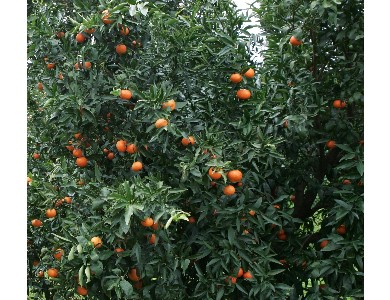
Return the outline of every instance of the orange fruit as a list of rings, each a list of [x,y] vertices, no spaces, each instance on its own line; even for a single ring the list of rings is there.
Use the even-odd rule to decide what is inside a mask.
[[[227,282],[230,280],[232,284],[236,284],[237,278],[232,276],[230,276],[227,278]]]
[[[55,63],[48,63],[47,66],[48,69],[50,70],[55,68]]]
[[[341,100],[334,100],[333,103],[333,107],[335,108],[339,108],[337,109],[341,108]]]
[[[33,156],[34,159],[39,159],[40,158],[40,154],[38,153],[34,153]]]
[[[88,290],[84,287],[80,286],[78,286],[76,291],[77,291],[78,294],[84,296],[86,296],[88,294]]]
[[[216,182],[212,181],[210,184],[211,187],[215,187],[216,186]]]
[[[239,271],[238,272],[236,277],[239,278],[243,276],[244,272],[242,268],[240,267]]]
[[[145,219],[141,221],[141,225],[145,227],[149,227],[153,226],[154,222],[152,218],[150,217],[149,217],[145,218]]]
[[[62,205],[64,201],[65,200],[61,199],[57,201],[56,200],[55,207],[58,207]]]
[[[109,10],[105,10],[101,13],[103,13],[102,20],[104,24],[111,24],[115,21],[109,19],[111,15],[110,14],[108,11]]]
[[[132,268],[130,272],[129,271],[128,276],[130,280],[136,282],[137,280],[138,282],[140,278],[137,276],[137,272],[136,268]]]
[[[171,111],[175,110],[176,104],[175,100],[171,99],[172,100],[169,100],[165,102],[162,104],[162,108],[165,109],[169,107],[171,108]]]
[[[74,149],[72,153],[73,156],[77,158],[82,157],[83,155],[82,150],[80,149]]]
[[[291,195],[290,198],[291,201],[294,202],[295,202],[295,197],[296,199],[295,195]]]
[[[37,277],[41,278],[44,277],[44,273],[41,269],[37,274]]]
[[[298,40],[295,36],[291,36],[290,40],[290,44],[293,46],[298,46],[302,44],[302,41]]]
[[[240,182],[242,180],[242,176],[243,176],[242,172],[238,170],[232,170],[227,173],[227,176],[229,180],[230,181],[234,183],[236,182]]]
[[[343,101],[341,103],[341,108],[342,108],[346,107],[346,103],[347,102]]]
[[[351,183],[351,181],[347,179],[344,179],[342,183],[344,184],[342,185],[350,185]]]
[[[76,161],[77,166],[82,168],[86,167],[88,163],[88,159],[82,156],[82,157],[77,158]]]
[[[60,248],[56,249],[54,254],[53,257],[57,260],[61,260],[62,257],[64,253],[64,250]]]
[[[211,167],[208,172],[208,174],[213,180],[217,180],[221,178],[222,176],[222,174],[218,172],[217,172]]]
[[[192,224],[196,223],[196,219],[192,216],[191,215],[188,219],[188,221],[191,225]]]
[[[242,100],[246,100],[250,98],[251,96],[251,92],[249,90],[245,89],[239,89],[236,94],[239,99]]]
[[[282,229],[280,229],[277,233],[278,237],[280,235],[285,235],[285,231]]]
[[[329,140],[328,142],[327,140],[326,146],[327,148],[332,149],[336,147],[336,142],[333,140]]]
[[[135,144],[128,144],[126,148],[126,152],[132,154],[136,153],[138,150],[138,149]]]
[[[38,219],[35,219],[31,221],[33,227],[39,227],[43,225],[42,221]]]
[[[158,228],[158,222],[154,222],[152,226],[150,227],[154,230],[157,230]]]
[[[90,69],[92,65],[91,62],[87,61],[84,63],[84,68],[86,69]]]
[[[79,133],[74,134],[75,139],[81,139],[82,137],[81,133],[77,132]]]
[[[134,288],[138,290],[142,288],[142,280],[138,280],[140,281],[135,282],[133,285]]]
[[[27,184],[31,183],[32,181],[32,179],[31,178],[27,176]]]
[[[56,210],[54,209],[47,209],[46,213],[46,217],[48,218],[52,218],[56,216]]]
[[[130,90],[121,90],[120,93],[120,97],[121,99],[130,100],[132,98],[132,94]]]
[[[230,81],[234,83],[238,83],[242,81],[242,77],[241,75],[237,73],[233,73],[230,77]]]
[[[234,186],[230,185],[228,185],[224,187],[223,192],[224,194],[230,196],[228,195],[232,195],[235,194],[235,190]]]
[[[58,277],[59,273],[57,269],[55,268],[51,268],[47,270],[47,272],[48,276],[54,278]]]
[[[277,204],[275,205],[274,206],[275,209],[280,209],[280,205]]]
[[[320,243],[320,247],[321,249],[327,246],[329,242],[328,240],[324,240]]]
[[[100,237],[94,236],[96,237],[91,238],[91,240],[90,240],[93,244],[95,248],[99,248],[102,247],[103,243]]]
[[[111,153],[108,153],[107,157],[109,160],[113,160],[115,156],[113,152],[109,152]]]
[[[249,68],[244,74],[244,75],[246,78],[250,78],[250,79],[254,77],[255,73],[253,69],[251,68]]]
[[[87,34],[93,34],[95,32],[95,28],[89,28],[91,29],[86,29],[83,31]]]
[[[347,234],[346,233],[346,228],[344,224],[341,224],[341,226],[340,224],[336,230],[337,233],[341,235]]]
[[[120,55],[122,55],[126,53],[127,49],[126,45],[122,44],[118,44],[116,47],[116,52]]]
[[[57,32],[56,36],[58,36],[56,37],[60,39],[63,38],[65,35],[65,33],[61,31],[62,32]]]
[[[71,145],[67,145],[66,147],[68,150],[73,152],[74,148],[75,147]]]
[[[244,273],[243,276],[244,279],[252,279],[253,277],[250,271],[248,271]]]
[[[135,172],[141,171],[143,167],[143,164],[141,162],[137,161],[138,162],[134,162],[132,165],[131,169]]]
[[[40,91],[44,90],[43,89],[43,85],[40,81],[37,86]]]
[[[78,33],[76,36],[76,40],[78,43],[82,43],[85,42],[86,38],[85,37],[82,33]]]
[[[164,127],[168,125],[168,120],[164,119],[159,119],[155,122],[155,126],[156,128],[160,128]]]
[[[38,260],[34,260],[33,262],[33,266],[37,266],[39,263],[39,261]]]
[[[153,233],[149,239],[149,243],[152,244],[154,244],[156,239],[156,235]]]
[[[250,210],[249,213],[252,217],[253,216],[257,213],[253,210]]]
[[[58,75],[59,80],[63,80],[64,78],[62,73],[61,71]]]
[[[125,152],[127,147],[126,146],[126,142],[124,140],[120,140],[116,143],[116,147],[119,152]]]
[[[124,249],[120,247],[116,248],[115,248],[114,252],[119,253],[124,252]]]
[[[288,120],[284,120],[283,125],[284,128],[288,128],[289,124]]]
[[[128,35],[130,30],[129,29],[128,27],[121,25],[120,28],[120,33],[122,36],[126,36]]]
[[[71,204],[72,203],[72,199],[68,196],[64,197],[64,199],[67,204]]]

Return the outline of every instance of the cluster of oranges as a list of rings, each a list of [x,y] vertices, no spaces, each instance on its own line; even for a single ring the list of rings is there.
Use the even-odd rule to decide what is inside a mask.
[[[248,100],[251,96],[251,92],[247,89],[239,89],[236,93],[237,98],[241,100]],[[233,83],[237,84],[241,82],[243,79],[242,75],[238,73],[233,73],[230,77],[230,81]],[[253,69],[251,68],[250,68],[243,74],[246,78],[251,79],[254,77],[255,73]]]
[[[241,180],[242,182],[243,173],[239,170],[232,170],[226,173],[228,179],[231,183],[235,183],[239,186],[241,186],[242,185]],[[210,169],[209,167],[208,175],[209,175],[211,179],[216,180],[221,179],[223,170],[221,169],[211,167]],[[226,185],[223,189],[223,193],[228,196],[235,194],[236,190],[234,186],[230,184]]]
[[[251,272],[249,271],[244,272],[243,268],[240,267],[238,273],[237,272],[236,276],[229,276],[226,278],[226,282],[230,282],[229,281],[233,284],[236,284],[238,278],[243,277],[241,278],[248,279],[252,279],[253,277]]]

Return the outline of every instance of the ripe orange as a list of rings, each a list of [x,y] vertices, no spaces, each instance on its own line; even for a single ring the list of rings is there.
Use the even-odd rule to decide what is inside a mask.
[[[143,167],[143,164],[141,162],[137,161],[138,162],[134,162],[132,165],[131,169],[135,172],[141,171]]]
[[[100,237],[94,236],[96,237],[91,238],[91,240],[90,240],[93,244],[95,248],[99,248],[102,247],[103,243]]]
[[[138,290],[142,288],[142,280],[138,280],[140,281],[135,282],[133,285],[134,288]]]
[[[347,179],[344,179],[342,183],[344,184],[342,185],[350,185],[351,183],[351,181]]]
[[[66,147],[68,150],[73,152],[74,148],[74,146],[70,145],[66,146]]]
[[[284,234],[280,235],[278,235],[278,239],[284,241],[287,239],[287,236]]]
[[[251,92],[249,90],[245,89],[239,89],[236,94],[239,99],[242,100],[246,100],[250,98],[251,96]]]
[[[232,170],[227,173],[227,178],[228,176],[229,181],[234,183],[236,182],[240,182],[242,180],[242,176],[243,176],[242,172],[238,170]]]
[[[280,205],[276,204],[277,205],[274,205],[275,210],[276,209],[280,209],[281,208]]]
[[[86,296],[88,294],[88,290],[84,287],[80,286],[77,287],[77,292],[79,295]]]
[[[31,178],[27,176],[27,184],[31,183],[32,182],[32,178]]]
[[[216,171],[211,167],[208,172],[209,175],[212,179],[217,180],[221,178],[222,176],[222,174]]]
[[[236,284],[237,278],[232,276],[230,276],[227,278],[227,283],[229,280],[234,284]]]
[[[284,128],[288,128],[289,124],[288,120],[284,120],[283,125]]]
[[[285,235],[285,231],[282,229],[280,229],[277,233],[278,237],[280,235]]]
[[[115,248],[114,252],[119,253],[124,252],[124,249],[120,247],[116,248]]]
[[[82,156],[82,157],[77,158],[76,161],[77,166],[82,168],[86,167],[88,163],[88,159]]]
[[[234,83],[238,83],[242,81],[242,77],[241,75],[237,73],[233,73],[230,77],[230,81]]]
[[[84,63],[84,68],[86,69],[90,69],[92,65],[91,62],[87,61]]]
[[[46,217],[48,218],[52,218],[56,216],[56,210],[54,209],[47,209],[46,213]]]
[[[71,204],[72,203],[72,199],[68,196],[64,197],[64,199],[67,204]]]
[[[109,160],[113,160],[115,156],[113,152],[109,152],[111,153],[108,153],[107,157]]]
[[[79,285],[77,288],[77,294],[81,295],[82,296],[86,296],[88,294],[88,290],[86,288]]]
[[[216,186],[216,182],[213,181],[210,183],[211,187],[215,187]]]
[[[55,268],[51,268],[47,270],[47,272],[48,276],[54,278],[58,277],[59,273],[57,269]]]
[[[39,260],[34,260],[33,262],[33,266],[37,266],[39,264]]]
[[[151,226],[153,230],[157,230],[158,228],[158,222],[154,222],[152,226]]]
[[[102,20],[104,24],[111,24],[115,21],[109,19],[111,15],[110,14],[108,11],[109,10],[105,10],[101,13],[103,13]]]
[[[327,246],[329,242],[328,240],[324,240],[320,243],[320,247],[321,249]]]
[[[253,69],[251,68],[249,68],[244,74],[244,75],[246,78],[250,78],[250,79],[254,77],[255,73]]]
[[[82,157],[83,155],[82,150],[80,149],[74,149],[72,153],[73,156],[77,158]]]
[[[336,230],[337,233],[341,235],[347,234],[346,233],[346,228],[344,224],[341,224]]]
[[[40,91],[44,90],[43,89],[43,85],[40,81],[37,86]]]
[[[58,75],[59,80],[63,80],[64,78],[62,73],[61,71]]]
[[[332,149],[336,147],[336,142],[333,140],[329,140],[328,142],[327,140],[326,146],[327,148]]]
[[[290,40],[290,44],[293,46],[298,46],[302,44],[302,41],[299,41],[295,36],[291,36]]]
[[[171,99],[172,100],[169,100],[165,102],[162,104],[162,108],[165,109],[169,107],[171,108],[171,111],[175,110],[176,104],[175,100]]]
[[[127,49],[126,45],[122,44],[118,44],[116,47],[116,52],[120,55],[122,55],[126,53]]]
[[[62,199],[61,199],[57,201],[56,200],[55,207],[59,207],[63,204],[64,200]]]
[[[168,125],[168,120],[164,119],[159,119],[155,122],[155,126],[156,128],[160,128],[164,127]]]
[[[38,219],[35,219],[31,221],[33,227],[39,227],[43,225],[42,221]]]
[[[120,28],[120,33],[122,36],[126,36],[128,35],[130,30],[129,29],[128,27],[121,25]]]
[[[58,248],[57,250],[56,248],[54,255],[53,253],[53,257],[57,260],[61,260],[62,257],[64,253],[64,250],[60,248]]]
[[[153,233],[149,239],[149,243],[151,244],[155,244],[156,237],[157,236]]]
[[[282,259],[279,260],[279,261],[284,267],[288,268],[288,264],[286,260]]]
[[[82,33],[78,33],[76,36],[76,40],[78,43],[82,43],[85,42],[86,38],[85,37]]]
[[[55,63],[48,63],[47,65],[47,69],[49,69],[50,70],[55,68]]]
[[[341,108],[345,108],[346,106],[346,101],[342,101],[341,104]]]
[[[341,100],[334,100],[333,103],[333,107],[338,109],[341,108]]]
[[[135,144],[128,144],[126,150],[126,152],[132,154],[136,153],[138,149]]]
[[[250,271],[248,271],[244,273],[243,276],[244,279],[252,279],[253,277]]]
[[[240,267],[239,271],[238,272],[236,277],[239,278],[243,276],[244,272],[242,268]]]
[[[119,152],[125,152],[127,147],[126,146],[126,142],[124,140],[120,140],[116,143],[116,147]]]
[[[75,134],[74,135],[75,139],[81,139],[82,137],[81,133],[79,132]]]
[[[141,221],[141,225],[145,227],[149,227],[153,226],[154,222],[152,218],[150,217],[149,217],[145,218],[145,219]]]
[[[34,159],[39,159],[40,158],[40,154],[38,153],[34,153],[33,156]]]
[[[188,221],[191,225],[192,224],[196,223],[196,219],[192,216],[191,215],[188,219]]]
[[[138,282],[140,278],[137,276],[137,272],[136,268],[132,268],[130,272],[129,271],[128,276],[130,280],[136,282],[137,280]]]
[[[291,201],[294,202],[295,202],[295,197],[296,199],[295,195],[291,195],[290,198]]]
[[[252,217],[253,216],[257,213],[253,210],[250,210],[249,213]]]
[[[91,29],[86,29],[83,31],[87,34],[93,34],[95,32],[95,28],[89,28]]]
[[[41,278],[44,277],[44,273],[41,269],[37,274],[37,277]]]
[[[120,93],[120,97],[121,99],[130,100],[132,98],[132,94],[130,90],[121,90]]]
[[[57,32],[56,36],[58,36],[56,37],[60,39],[63,38],[65,35],[65,33],[61,31],[62,32]]]
[[[224,194],[230,196],[228,195],[232,195],[235,194],[235,190],[234,186],[230,185],[228,185],[224,187],[223,192]]]

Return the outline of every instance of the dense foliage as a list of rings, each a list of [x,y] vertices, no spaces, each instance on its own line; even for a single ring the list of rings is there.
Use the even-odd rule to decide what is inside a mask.
[[[256,63],[251,52],[256,41],[249,32],[248,17],[228,1],[114,1],[79,0],[75,1],[28,1],[28,286],[31,299],[80,299],[86,294],[89,299],[298,299],[363,298],[363,4],[359,1],[257,1],[254,6],[266,45],[262,64]],[[294,47],[289,41],[292,35],[303,44]]]

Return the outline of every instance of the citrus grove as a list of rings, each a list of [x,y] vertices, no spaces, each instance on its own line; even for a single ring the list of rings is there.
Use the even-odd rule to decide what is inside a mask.
[[[253,12],[262,31],[261,35],[251,36],[247,12],[239,12],[232,1],[149,1],[61,0],[54,3],[28,2],[28,168],[27,172],[28,290],[30,299],[300,299],[363,299],[363,199],[364,179],[363,92],[363,1],[304,1],[292,0],[255,2]],[[261,53],[262,63],[255,58]]]

